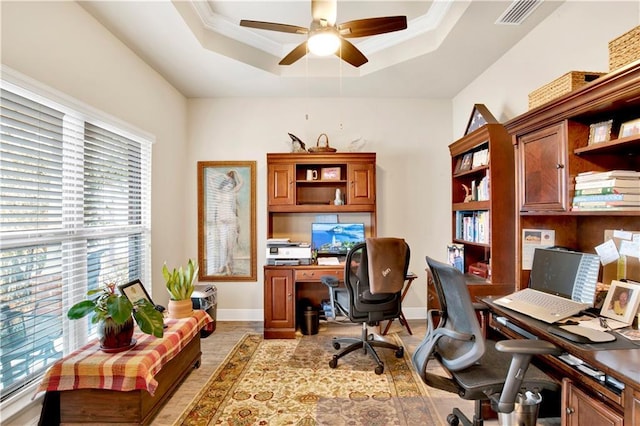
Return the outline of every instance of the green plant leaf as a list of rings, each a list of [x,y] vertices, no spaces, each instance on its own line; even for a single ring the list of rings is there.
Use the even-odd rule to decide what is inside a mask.
[[[143,332],[160,338],[163,337],[164,321],[162,313],[155,309],[155,307],[145,299],[141,299],[135,303],[134,317],[139,327]]]
[[[68,310],[67,315],[68,318],[73,320],[82,318],[93,312],[96,306],[94,301],[90,300],[84,300],[74,305]]]
[[[125,297],[119,295],[111,294],[107,300],[107,311],[109,316],[118,324],[122,324],[132,315],[133,311],[133,306],[129,300]]]

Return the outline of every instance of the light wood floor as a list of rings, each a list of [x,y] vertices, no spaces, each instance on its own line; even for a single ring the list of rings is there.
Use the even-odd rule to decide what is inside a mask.
[[[175,421],[217,368],[224,360],[229,352],[244,334],[250,332],[263,333],[262,322],[231,322],[219,321],[213,334],[202,340],[202,360],[201,367],[191,372],[152,422],[154,426],[170,426]],[[426,331],[426,320],[410,320],[409,324],[414,335],[409,335],[406,329],[396,321],[392,325],[389,332],[396,332],[403,341],[406,351],[411,354],[422,340]],[[438,399],[439,417],[444,420],[453,406],[457,406],[470,416],[473,411],[473,403],[459,399],[457,395],[430,389],[431,396]],[[321,322],[319,332],[334,335],[348,335],[356,337],[360,336],[360,326],[349,323],[329,323]]]

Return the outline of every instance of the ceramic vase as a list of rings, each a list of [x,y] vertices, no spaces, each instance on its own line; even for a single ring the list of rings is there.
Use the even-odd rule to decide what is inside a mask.
[[[191,299],[187,299],[185,300],[170,300],[168,306],[168,314],[170,318],[176,319],[185,318],[189,317],[193,315],[193,307]]]
[[[129,319],[122,324],[118,324],[111,318],[106,318],[105,320],[98,323],[98,336],[101,349],[106,352],[118,352],[126,350],[134,346],[135,344],[135,339],[133,339],[134,325],[133,317],[129,317]]]

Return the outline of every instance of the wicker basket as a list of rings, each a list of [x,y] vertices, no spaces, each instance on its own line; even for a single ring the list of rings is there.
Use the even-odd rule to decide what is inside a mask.
[[[609,70],[613,71],[623,66],[640,59],[640,26],[637,27],[609,42]]]
[[[606,73],[578,71],[572,71],[535,90],[529,94],[529,109],[531,109],[548,102],[565,94],[574,91],[581,87],[605,74]]]
[[[332,153],[337,151],[336,149],[329,146],[329,141],[328,137],[324,132],[318,138],[316,147],[311,147],[307,150],[311,153]]]

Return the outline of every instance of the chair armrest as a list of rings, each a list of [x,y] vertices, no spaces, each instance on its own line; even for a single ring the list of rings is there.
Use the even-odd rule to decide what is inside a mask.
[[[330,275],[324,275],[319,278],[321,282],[329,287],[338,287],[340,282],[338,277]]]
[[[559,355],[562,351],[551,343],[543,340],[536,340],[518,339],[516,340],[510,340],[500,341],[495,344],[496,350],[503,352],[512,354],[512,359],[499,400],[497,403],[496,410],[502,413],[509,413],[513,411],[515,402],[527,369],[528,369],[532,356],[537,355],[550,354]]]
[[[559,355],[562,351],[552,343],[542,340],[535,340],[518,339],[514,340],[508,340],[500,341],[495,344],[495,347],[498,351],[508,353],[536,355],[548,354]]]

